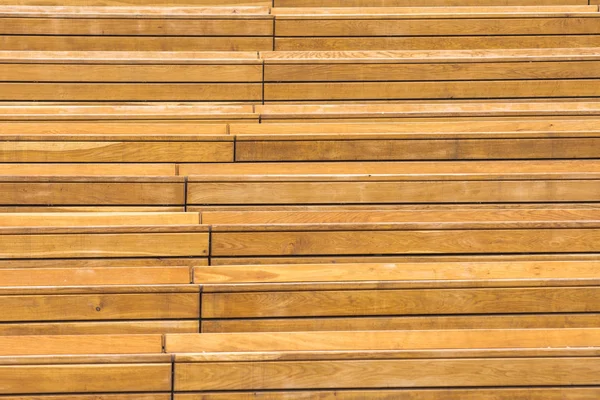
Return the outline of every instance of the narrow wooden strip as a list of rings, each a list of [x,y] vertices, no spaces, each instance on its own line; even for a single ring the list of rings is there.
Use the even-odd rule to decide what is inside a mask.
[[[462,6],[535,6],[547,5],[549,6],[578,5],[584,5],[589,4],[584,0],[502,0],[498,1],[484,0],[429,0],[425,1],[405,0],[380,0],[376,1],[370,0],[291,0],[275,0],[274,7],[371,7],[375,6],[386,7],[439,7]],[[31,0],[19,0],[22,2]]]
[[[208,265],[206,258],[185,256],[187,257],[160,258],[162,257],[134,258],[104,258],[68,259],[63,259],[58,262],[56,260],[48,259],[29,260],[25,259],[15,260],[8,259],[0,260],[0,268],[55,268],[58,264],[62,268],[89,268],[138,267],[165,266],[163,267],[180,266],[186,266],[188,267],[202,265]]]
[[[569,5],[565,4],[555,5],[545,5],[541,4],[531,5],[520,4],[516,5],[510,5],[502,4],[491,7],[487,5],[464,5],[460,4],[452,5],[450,1],[446,1],[447,4],[436,6],[405,6],[401,7],[385,6],[368,6],[352,7],[348,6],[314,7],[277,7],[272,11],[273,15],[285,17],[299,16],[316,18],[320,17],[349,15],[367,17],[374,15],[408,15],[421,18],[443,14],[454,18],[504,15],[508,17],[536,15],[537,16],[558,13],[573,13],[596,12],[597,8],[587,5]]]
[[[269,7],[245,6],[240,5],[233,7],[210,5],[210,7],[189,6],[183,7],[174,7],[177,1],[170,1],[172,5],[165,7],[158,7],[156,3],[135,6],[131,1],[129,6],[122,5],[114,7],[100,5],[86,6],[77,6],[68,0],[59,6],[49,7],[31,5],[19,6],[19,1],[12,5],[0,7],[0,16],[7,17],[21,16],[30,18],[41,17],[61,17],[104,18],[117,16],[128,17],[133,13],[142,18],[169,18],[174,17],[195,18],[210,17],[208,18],[247,16],[259,16],[269,14]]]
[[[121,321],[115,320],[113,321],[73,322],[60,321],[56,322],[24,323],[16,322],[0,324],[0,335],[4,336],[11,335],[21,336],[24,335],[95,335],[118,334],[153,334],[176,333],[195,333],[199,332],[199,320],[137,320]]]
[[[175,225],[198,224],[200,218],[199,213],[187,212],[179,213],[139,212],[133,213],[115,212],[59,213],[0,213],[0,225],[4,227],[12,226],[16,227],[37,226],[71,226],[134,225],[138,226],[145,225]]]

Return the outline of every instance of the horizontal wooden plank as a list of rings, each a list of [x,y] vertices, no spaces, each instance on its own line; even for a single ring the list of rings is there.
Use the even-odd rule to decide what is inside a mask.
[[[463,82],[459,81],[429,82],[354,82],[344,83],[338,82],[316,83],[264,83],[264,101],[300,101],[307,100],[322,101],[345,100],[360,100],[429,99],[459,99],[492,98],[550,98],[600,96],[600,80],[573,80],[505,80]]]
[[[162,353],[162,335],[98,335],[80,336],[76,335],[58,336],[38,336],[0,336],[1,349],[0,355],[5,356],[71,354],[109,354]]]
[[[212,4],[208,7],[194,6],[188,5],[184,7],[174,7],[175,2],[168,7],[161,7],[156,3],[141,5],[130,4],[129,6],[122,4],[118,7],[96,4],[87,7],[64,3],[58,6],[48,7],[41,5],[19,5],[18,1],[12,4],[0,7],[0,17],[13,17],[17,16],[31,18],[61,17],[68,18],[104,18],[121,17],[128,18],[133,13],[140,18],[155,18],[159,19],[178,18],[191,19],[196,18],[200,19],[205,18],[256,18],[262,16],[266,18],[269,13],[269,7],[253,6],[228,6]]]
[[[21,269],[0,269],[0,281],[3,286],[69,286],[92,285],[150,285],[173,284],[190,284],[190,269],[186,267],[130,267],[108,268],[96,267],[98,268],[57,268]]]
[[[65,212],[63,213],[0,213],[0,225],[4,227],[12,226],[17,227],[24,226],[95,226],[134,225],[138,226],[145,225],[175,225],[198,224],[200,219],[199,213],[187,212],[180,213],[154,212],[133,212],[129,213],[117,212],[105,212],[71,213]]]
[[[211,256],[325,255],[443,254],[522,253],[547,253],[594,252],[600,237],[600,230],[596,229],[528,229],[526,230],[483,230],[409,231],[347,231],[247,232],[216,232],[211,235]]]
[[[36,396],[38,395],[10,396],[5,396],[5,400],[81,400],[170,400],[171,398],[170,394],[163,393],[145,394],[135,393],[137,394],[102,394],[84,395],[80,394],[68,395],[70,394],[62,395],[44,395]]]
[[[522,349],[542,347],[555,348],[568,347],[597,347],[600,340],[598,329],[584,328],[580,329],[553,329],[474,330],[431,330],[338,332],[334,335],[329,332],[290,332],[205,334],[165,334],[165,351],[172,353],[211,353],[289,351],[318,351],[387,350],[460,349]]]
[[[239,284],[263,284],[263,290],[268,291],[270,286],[277,283],[298,283],[311,288],[310,282],[326,282],[352,286],[349,282],[370,281],[380,283],[387,281],[401,281],[414,285],[433,283],[440,285],[458,283],[469,285],[490,283],[496,286],[521,286],[550,285],[553,280],[588,280],[597,278],[597,271],[600,266],[600,262],[553,262],[549,261],[541,262],[532,262],[442,263],[389,263],[381,264],[365,263],[320,265],[304,264],[282,265],[206,266],[193,267],[194,283],[203,284],[203,293],[215,291],[247,291],[247,285]],[[292,290],[295,286],[289,285]]]
[[[537,17],[548,16],[559,16],[564,14],[593,13],[598,11],[596,7],[588,5],[545,5],[541,4],[533,5],[526,5],[522,4],[514,5],[497,4],[493,6],[485,5],[457,5],[447,4],[433,7],[429,6],[410,6],[396,7],[388,6],[384,7],[367,5],[360,7],[339,6],[321,7],[276,7],[272,10],[272,14],[283,19],[290,18],[326,18],[339,19],[349,16],[368,19],[380,16],[400,18],[438,18],[442,17],[451,18],[464,18],[497,17],[511,18],[527,16]]]
[[[246,204],[250,205],[267,204],[336,204],[351,203],[355,204],[378,203],[446,203],[509,202],[563,202],[596,201],[600,198],[600,188],[598,180],[476,181],[437,181],[433,188],[432,180],[418,182],[313,182],[203,182],[191,181],[188,185],[188,204]]]
[[[377,49],[382,50],[456,50],[469,49],[510,49],[547,48],[559,47],[563,48],[594,47],[600,46],[600,35],[546,35],[535,34],[529,35],[480,36],[482,35],[466,36],[375,36],[349,37],[276,37],[274,49],[280,51],[340,51]],[[21,48],[18,42],[12,41],[10,37],[0,38],[4,49],[16,49]]]
[[[241,390],[323,388],[414,387],[434,387],[560,385],[567,381],[571,385],[593,385],[598,383],[600,374],[599,364],[597,358],[520,358],[496,359],[492,358],[459,360],[446,359],[430,360],[395,360],[302,362],[272,361],[263,363],[253,362],[201,363],[176,363],[175,368],[175,391],[206,390]]]
[[[113,101],[260,101],[262,97],[262,85],[258,83],[224,83],[190,84],[186,83],[174,84],[162,84],[124,83],[120,84],[100,83],[0,83],[0,100],[9,101],[86,101],[90,100]]]
[[[244,332],[272,332],[305,331],[394,330],[413,329],[417,330],[440,329],[515,329],[524,328],[528,329],[551,328],[595,328],[600,314],[592,313],[566,313],[536,314],[528,315],[513,314],[501,315],[490,314],[465,316],[460,315],[442,316],[437,315],[417,316],[354,317],[288,318],[230,319],[206,319],[202,321],[202,332],[209,333]]]
[[[99,232],[87,234],[9,235],[0,235],[0,258],[76,258],[99,257],[153,257],[162,256],[166,257],[187,256],[204,256],[208,254],[208,234],[203,232],[175,233],[145,233],[141,237],[140,233],[106,234]]]
[[[8,36],[0,36],[0,49],[22,51],[28,50],[47,51],[113,51],[117,49],[121,51],[162,51],[166,50],[175,51],[266,51],[273,50],[274,37],[270,36],[77,36],[13,35]]]
[[[104,6],[125,6],[129,5],[142,6],[147,6],[151,5],[158,6],[199,6],[203,5],[210,6],[221,6],[225,5],[238,6],[270,6],[272,2],[268,2],[261,0],[224,0],[215,5],[215,0],[154,0],[150,3],[146,0],[95,0],[91,2],[87,0],[63,0],[59,1],[55,0],[15,0],[10,4],[21,5],[32,5],[37,6],[41,5],[58,6],[89,6],[93,5]],[[579,0],[564,0],[562,4],[577,4],[572,2]],[[556,1],[554,0],[543,0],[547,2]]]
[[[83,164],[66,164],[62,163],[50,164],[42,164],[34,163],[28,164],[21,163],[17,164],[0,164],[0,175],[9,176],[45,175],[66,176],[71,175],[84,176],[176,176],[176,166],[173,164],[125,164],[120,163],[106,164],[107,163],[93,164],[89,163]]]
[[[191,141],[183,142],[171,141],[158,142],[126,141],[80,141],[76,139],[69,141],[5,141],[0,144],[0,162],[115,162],[119,163],[146,162],[233,162],[233,142],[215,142]]]
[[[500,18],[438,19],[402,19],[393,17],[377,16],[377,18],[346,17],[342,15],[340,20],[333,16],[315,16],[310,19],[281,19],[279,15],[276,20],[275,31],[275,37],[298,37],[309,36],[313,37],[370,36],[461,36],[484,35],[504,35],[599,34],[598,26],[597,13],[590,13],[589,18],[576,16],[572,18],[556,17],[526,18],[528,17]]]
[[[191,319],[198,318],[199,312],[199,298],[198,293],[152,293],[148,294],[119,294],[39,295],[18,295],[0,296],[0,303],[5,310],[0,318],[3,322],[52,321],[91,321],[124,320],[173,319]]]
[[[0,75],[0,80],[6,82],[26,82],[30,81],[39,82],[141,82],[145,83],[156,82],[174,82],[178,83],[189,82],[262,82],[262,65],[229,65],[225,63],[218,65],[126,65],[79,65],[75,64],[55,65],[51,63],[27,64],[6,64],[0,59],[1,70]],[[161,60],[153,62],[163,64]]]
[[[438,7],[461,6],[530,6],[552,5],[554,6],[571,5],[584,5],[589,4],[584,0],[502,0],[498,1],[484,0],[428,0],[426,1],[406,0],[326,0],[275,0],[274,7],[372,7],[376,6],[383,7]],[[22,2],[30,0],[18,0]]]
[[[416,399],[423,400],[496,400],[515,399],[523,397],[533,400],[561,400],[565,397],[575,399],[590,399],[600,395],[600,389],[589,387],[576,387],[544,388],[537,387],[533,388],[506,389],[502,388],[486,389],[482,388],[472,389],[386,389],[370,390],[366,389],[344,390],[313,390],[291,391],[273,391],[261,393],[261,397],[267,400],[311,399],[317,396],[324,400],[361,400],[365,398],[380,400],[392,400],[402,396],[411,396]],[[228,392],[178,393],[174,395],[174,400],[250,400],[257,395],[253,392],[244,392]],[[7,400],[22,400],[19,398],[10,398]],[[34,400],[43,400],[35,398]],[[85,398],[81,400],[89,400]]]
[[[18,15],[1,16],[0,34],[5,35],[85,35],[100,36],[104,35],[119,36],[263,36],[273,35],[273,23],[268,15],[258,16],[243,16],[239,18],[232,14],[225,16],[219,15],[207,18],[196,18],[192,15],[185,14],[178,17],[157,15],[150,17],[141,15],[134,18],[125,14],[119,17],[69,14],[64,17],[49,15],[32,18]],[[87,9],[95,10],[95,6]],[[127,13],[128,9],[120,12]]]
[[[168,392],[171,388],[171,363],[158,363],[154,364],[146,363],[133,364],[124,363],[113,365],[109,364],[93,365],[88,364],[72,365],[0,366],[0,393],[9,394],[26,393],[30,394],[43,393],[110,393],[147,391]]]
[[[133,320],[123,321],[116,320],[112,321],[101,321],[67,322],[63,321],[55,322],[22,322],[0,323],[0,335],[14,335],[18,336],[27,335],[94,335],[117,334],[153,334],[176,333],[195,333],[199,332],[199,320]]]
[[[439,314],[493,314],[516,313],[583,312],[600,311],[600,288],[582,288],[560,287],[562,288],[500,288],[478,289],[427,289],[335,291],[287,292],[260,292],[209,294],[203,294],[202,318],[259,318],[288,317],[345,316],[406,315]]]
[[[49,259],[21,259],[17,260],[13,259],[8,259],[0,260],[0,268],[56,268],[58,265],[61,268],[98,268],[121,267],[147,267],[156,266],[171,267],[208,265],[206,258],[185,256],[186,257],[160,258],[162,257],[134,258],[109,258],[93,257],[82,259],[61,259],[60,261]]]
[[[0,204],[5,205],[148,205],[181,205],[185,203],[184,183],[120,182],[28,182],[0,182]]]

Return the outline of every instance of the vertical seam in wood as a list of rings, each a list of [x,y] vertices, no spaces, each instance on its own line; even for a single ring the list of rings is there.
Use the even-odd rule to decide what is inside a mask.
[[[187,212],[188,210],[188,176],[185,176],[184,179],[184,212]]]
[[[175,388],[175,355],[173,354],[171,354],[171,389],[170,394],[171,400],[174,400]]]
[[[232,162],[235,163],[237,160],[236,156],[237,144],[236,136],[233,136],[233,158]]]
[[[208,225],[208,234],[209,232],[208,241],[208,253],[207,255],[208,259],[207,259],[209,267],[211,264],[212,266],[212,259],[211,261],[212,255],[212,225]]]
[[[198,324],[198,333],[202,333],[202,310],[203,300],[202,302],[203,286],[201,285],[199,285],[199,305]]]

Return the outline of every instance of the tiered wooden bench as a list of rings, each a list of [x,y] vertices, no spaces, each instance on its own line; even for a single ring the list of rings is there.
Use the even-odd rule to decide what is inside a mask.
[[[387,50],[478,49],[537,48],[600,47],[600,14],[596,5],[584,6],[514,7],[442,7],[388,8],[384,7],[300,8],[273,8],[272,13],[275,17],[275,50],[337,51],[350,50]]]
[[[194,282],[202,286],[202,332],[382,330],[539,328],[597,327],[600,309],[599,262],[584,261],[538,262],[516,262],[408,263],[365,264],[200,266],[194,268]]]
[[[310,161],[399,160],[555,159],[600,158],[600,120],[569,119],[549,121],[529,120],[525,118],[521,121],[465,121],[385,123],[283,123],[261,124],[232,124],[229,131],[235,139],[235,161],[245,162],[268,161]],[[69,155],[62,155],[67,160]]]
[[[262,102],[262,65],[255,52],[173,53],[167,52],[14,52],[0,52],[0,100],[7,101],[213,101]]]
[[[474,99],[590,97],[600,97],[600,49],[561,49],[559,53],[554,49],[529,49],[525,50],[467,51],[440,51],[418,52],[401,51],[331,52],[266,52],[260,54],[265,63],[265,76],[264,99],[265,103],[283,101],[347,101],[431,99]],[[597,24],[600,31],[600,12]]]
[[[165,4],[161,7],[145,5],[140,2],[126,7],[107,7],[85,4],[70,6],[62,3],[58,6],[25,6],[5,5],[0,7],[0,50],[114,51],[256,51],[273,49],[273,19],[268,7],[254,6],[243,6],[223,7],[227,2],[220,3],[221,7],[198,7],[198,1],[191,7],[172,7],[178,3]]]
[[[202,334],[166,335],[166,352],[175,353],[174,388],[176,399],[241,399],[264,394],[274,399],[283,399],[302,395],[308,397],[322,396],[355,399],[363,397],[384,399],[405,396],[428,399],[471,399],[515,398],[544,399],[566,397],[591,398],[599,394],[600,362],[597,349],[600,336],[598,329],[574,329],[570,330],[493,330],[316,332]]]

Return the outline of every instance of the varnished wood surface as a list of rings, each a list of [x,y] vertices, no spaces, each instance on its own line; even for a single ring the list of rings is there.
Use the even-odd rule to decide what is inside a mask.
[[[127,320],[125,321],[113,320],[111,321],[90,321],[68,322],[63,321],[53,322],[13,322],[0,324],[0,335],[4,336],[11,335],[21,336],[24,335],[93,335],[116,334],[153,334],[176,333],[195,333],[199,332],[199,320]]]
[[[370,0],[368,1],[362,0],[275,0],[274,6],[277,7],[437,7],[460,6],[472,6],[476,7],[487,6],[530,6],[551,5],[555,6],[574,5],[588,5],[584,0],[502,0],[498,1],[480,0],[429,0],[425,1],[405,0]],[[18,0],[21,1],[33,1],[31,0]]]
[[[97,226],[134,225],[138,226],[145,225],[175,225],[198,224],[200,219],[199,213],[185,212],[186,213],[148,212],[104,212],[93,212],[71,213],[66,212],[62,213],[0,213],[0,225],[4,227],[14,226],[15,227],[38,226],[52,226],[56,227],[61,226]]]

